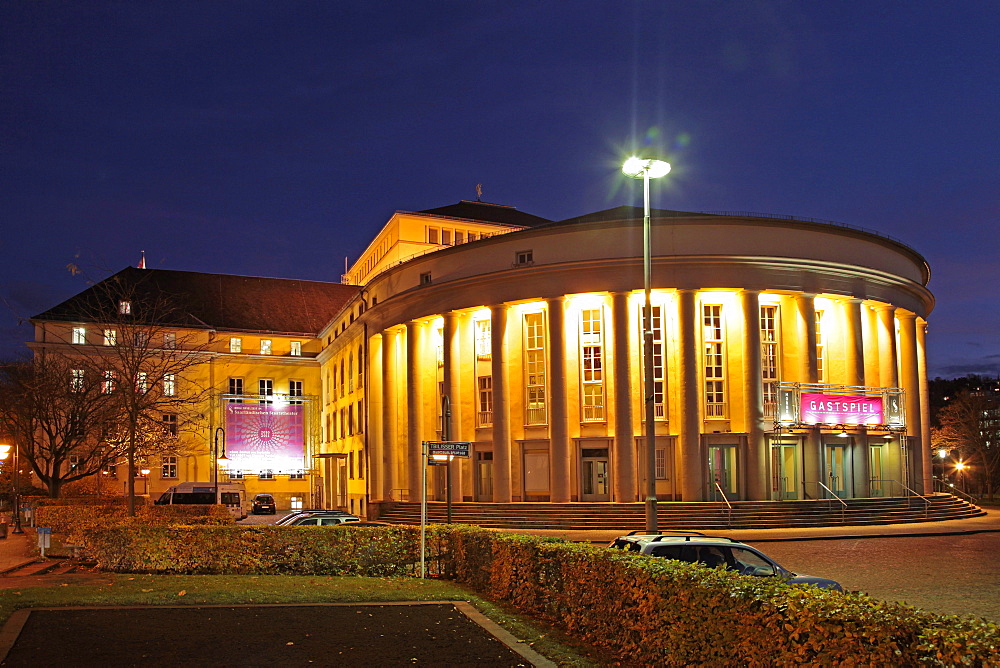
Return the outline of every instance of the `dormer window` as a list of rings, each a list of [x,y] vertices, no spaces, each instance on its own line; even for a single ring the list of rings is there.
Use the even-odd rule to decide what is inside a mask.
[[[260,344],[260,355],[272,355],[272,340],[268,339],[261,339]]]
[[[79,345],[86,344],[86,328],[82,327],[73,327],[72,332],[72,343]]]
[[[432,276],[430,272],[420,273],[420,285],[428,285],[432,283]]]
[[[127,315],[132,313],[131,306],[131,302],[126,300],[120,300],[119,303],[119,314]]]
[[[515,259],[514,266],[517,267],[533,265],[533,250],[525,250],[523,251],[519,251],[515,253]]]

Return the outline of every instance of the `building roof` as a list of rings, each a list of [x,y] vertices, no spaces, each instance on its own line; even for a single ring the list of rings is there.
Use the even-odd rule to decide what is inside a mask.
[[[206,329],[304,334],[317,334],[359,290],[357,286],[302,280],[256,277],[129,267],[31,319],[37,320],[81,322],[95,322],[95,314],[108,312],[109,302],[125,296],[136,304],[135,317],[142,318],[141,303],[152,301],[155,296],[165,295],[170,301],[169,315],[159,317],[157,324]]]
[[[515,207],[478,201],[463,200],[455,204],[439,207],[418,212],[425,214],[489,223],[527,227],[535,227],[553,222],[548,219],[519,211]]]

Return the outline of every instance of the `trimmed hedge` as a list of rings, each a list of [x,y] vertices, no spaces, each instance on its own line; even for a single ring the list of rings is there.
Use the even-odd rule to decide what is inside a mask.
[[[547,620],[573,637],[605,650],[626,664],[672,666],[707,665],[1000,666],[1000,626],[968,618],[946,617],[869,597],[787,585],[773,579],[745,577],[728,571],[543,538],[452,525],[430,527],[427,542],[431,573],[452,579],[524,614]],[[419,528],[412,527],[335,529],[318,527],[229,526],[93,526],[85,532],[88,551],[106,569],[125,572],[344,575],[397,575],[415,572],[419,553]]]
[[[35,508],[35,525],[50,527],[54,534],[62,535],[65,543],[86,544],[85,531],[96,526],[119,526],[128,521],[127,508],[119,503],[104,503],[89,505],[45,505]],[[225,506],[218,505],[137,506],[134,524],[139,526],[158,525],[203,525],[234,524],[234,518]]]

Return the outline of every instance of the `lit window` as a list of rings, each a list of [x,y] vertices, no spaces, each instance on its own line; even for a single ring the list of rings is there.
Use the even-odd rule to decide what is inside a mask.
[[[291,496],[290,499],[290,509],[294,511],[303,509],[304,497],[300,496]]]
[[[667,479],[667,469],[666,450],[662,448],[655,448],[655,478],[659,480]]]
[[[703,330],[705,395],[705,417],[710,418],[724,418],[726,410],[724,364],[724,338],[722,319],[722,306],[706,304],[703,307]]]
[[[148,390],[148,376],[147,372],[138,372],[136,379],[136,392],[142,394],[146,393]]]
[[[243,379],[241,378],[234,378],[232,377],[228,379],[228,395],[242,395],[244,390]],[[241,399],[230,398],[229,403],[242,403]]]
[[[71,390],[75,392],[82,392],[84,389],[84,369],[71,369]]]
[[[524,315],[524,371],[526,398],[526,424],[544,424],[547,416],[546,409],[545,364],[545,340],[544,313],[538,312]]]
[[[821,383],[825,382],[825,343],[823,329],[823,323],[824,311],[818,310],[815,313],[816,347],[817,382]]]
[[[231,337],[229,341],[229,351],[232,353],[238,353],[242,352],[242,339],[238,337]]]
[[[491,426],[493,422],[492,418],[493,412],[493,399],[492,376],[480,376],[477,380],[478,389],[479,407],[477,414],[477,424],[481,427]]]
[[[169,479],[173,479],[177,478],[177,457],[173,455],[164,455],[161,459],[162,468],[161,469],[161,478]]]
[[[268,339],[260,339],[260,355],[272,355],[272,340]]]
[[[102,393],[109,394],[115,391],[115,383],[116,375],[114,370],[104,370],[104,378],[102,382]]]
[[[269,379],[259,379],[258,394],[262,396],[273,396],[273,380]],[[269,400],[261,400],[260,403],[267,404],[273,403]]]
[[[176,396],[176,378],[175,374],[165,374],[163,378],[163,394],[166,396]]]
[[[83,327],[73,327],[72,332],[72,343],[79,345],[86,344],[86,329]]]
[[[290,356],[302,356],[302,346],[301,342],[297,341],[292,341],[290,344]]]
[[[119,303],[119,314],[127,315],[132,313],[131,302],[127,300],[120,300]]]
[[[764,414],[765,418],[774,418],[777,410],[778,366],[778,336],[777,332],[778,314],[778,307],[774,305],[760,305],[761,370],[762,376],[762,394]]]
[[[178,418],[177,414],[171,413],[164,413],[162,416],[162,422],[165,433],[170,436],[177,436],[178,432]],[[175,478],[176,476],[170,476]]]
[[[659,305],[651,305],[653,344],[652,348],[653,368],[654,419],[661,420],[665,418],[665,405],[664,401],[665,391],[665,361],[664,352],[665,348],[663,318],[664,308]],[[645,317],[645,310],[643,305],[640,309],[640,318],[644,323]]]
[[[288,394],[290,398],[289,404],[297,405],[303,403],[301,399],[293,399],[296,397],[303,397],[303,381],[299,380],[289,380]]]
[[[104,329],[103,336],[103,344],[106,346],[113,346],[117,345],[117,330],[113,329]]]
[[[163,333],[163,349],[176,349],[176,333]]]
[[[149,340],[149,333],[144,331],[140,331],[135,333],[134,338],[134,343],[137,348],[144,348],[148,346]]]
[[[582,416],[584,421],[604,421],[603,347],[602,330],[602,309],[588,309],[581,312],[580,352],[582,391]]]
[[[476,354],[479,359],[487,359],[491,358],[491,320],[478,320],[475,322],[476,338]]]

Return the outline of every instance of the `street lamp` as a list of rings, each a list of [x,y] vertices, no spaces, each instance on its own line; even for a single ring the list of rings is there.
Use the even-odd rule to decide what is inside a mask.
[[[643,310],[643,350],[646,454],[647,496],[645,503],[646,519],[646,533],[657,534],[657,509],[655,467],[655,386],[654,381],[652,312],[651,301],[651,237],[649,179],[664,177],[670,170],[670,164],[658,159],[633,157],[627,159],[622,167],[622,171],[626,176],[643,180],[644,215],[643,220],[643,273],[645,300]]]
[[[14,527],[12,533],[17,534],[23,534],[24,532],[21,524],[20,511],[19,470],[19,449],[16,445],[14,446],[4,444],[0,446],[0,460],[6,460],[10,452],[13,451],[12,470],[13,485],[12,502],[12,516]]]
[[[947,449],[941,448],[936,453],[940,459],[941,478],[942,484],[946,483],[947,479],[945,469],[945,460],[949,453]]]
[[[967,464],[960,460],[953,466],[958,473],[960,482],[960,487],[963,492],[967,492],[965,481],[965,471],[967,468]]]
[[[218,484],[220,465],[229,461],[225,454],[225,429],[221,426],[216,428],[214,435],[213,457],[214,461],[213,472],[213,484],[216,504],[220,503]],[[221,454],[219,449],[220,441],[220,433],[222,437],[221,441],[222,445]]]

